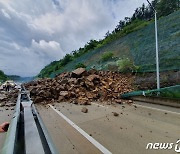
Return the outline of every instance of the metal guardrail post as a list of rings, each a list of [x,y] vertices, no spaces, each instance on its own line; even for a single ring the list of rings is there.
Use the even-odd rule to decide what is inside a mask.
[[[6,138],[4,146],[1,153],[4,154],[13,154],[15,150],[15,147],[17,139],[17,133],[18,123],[20,116],[20,103],[21,93],[19,92],[17,101],[15,111],[9,127]]]

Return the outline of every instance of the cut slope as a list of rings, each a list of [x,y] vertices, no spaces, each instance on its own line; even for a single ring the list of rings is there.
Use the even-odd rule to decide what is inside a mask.
[[[155,45],[154,26],[154,22],[150,22],[149,25],[141,29],[131,33],[99,48],[88,52],[70,62],[62,68],[58,70],[54,70],[54,72],[48,74],[48,68],[58,65],[58,62],[53,63],[53,65],[50,65],[44,68],[38,76],[43,77],[45,72],[48,76],[53,77],[58,74],[62,72],[69,71],[73,70],[78,63],[82,63],[86,65],[87,69],[94,68],[101,70],[106,70],[110,68],[108,65],[116,65],[115,61],[119,58],[128,58],[133,61],[135,65],[140,66],[140,71],[145,72],[151,71],[155,71],[156,67],[155,66]],[[168,16],[162,18],[158,20],[158,29],[159,49],[160,71],[169,70],[179,70],[180,62],[180,56],[179,54],[180,48],[179,44],[180,40],[180,27],[177,25],[180,25],[180,11],[176,11]],[[101,57],[103,53],[109,51],[113,52],[114,58],[110,61],[102,62]]]

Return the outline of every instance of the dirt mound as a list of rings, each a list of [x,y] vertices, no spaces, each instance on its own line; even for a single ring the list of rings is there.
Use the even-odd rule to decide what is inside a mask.
[[[25,86],[29,91],[30,89],[30,95],[34,102],[37,103],[49,103],[67,101],[76,104],[81,104],[86,105],[91,104],[89,103],[93,101],[108,102],[113,102],[122,103],[122,100],[120,99],[120,95],[133,90],[133,88],[131,84],[133,80],[133,76],[131,75],[125,75],[118,73],[107,71],[99,71],[93,70],[87,71],[82,68],[80,68],[73,71],[74,72],[63,73],[53,79],[41,79],[27,83]],[[127,102],[131,102],[129,101],[124,101]]]

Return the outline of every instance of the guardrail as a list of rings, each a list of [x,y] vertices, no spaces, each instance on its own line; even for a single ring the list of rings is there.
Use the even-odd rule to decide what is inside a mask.
[[[36,153],[41,154],[54,154],[58,153],[46,128],[33,103],[31,99],[30,100],[29,92],[23,87],[22,86],[21,90],[18,95],[17,102],[15,110],[15,112],[11,121],[7,134],[4,146],[2,150],[2,154],[27,154],[32,153],[32,154]]]

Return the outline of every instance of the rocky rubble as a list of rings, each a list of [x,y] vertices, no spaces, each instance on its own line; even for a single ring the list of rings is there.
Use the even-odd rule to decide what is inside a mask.
[[[121,94],[132,91],[133,89],[132,85],[133,77],[132,75],[126,75],[118,73],[107,71],[98,71],[94,70],[86,71],[83,67],[70,72],[63,73],[53,79],[45,78],[47,79],[38,79],[40,80],[30,82],[25,84],[25,87],[30,91],[30,95],[34,102],[35,103],[48,103],[61,102],[65,101],[76,104],[81,104],[86,105],[91,104],[89,103],[93,101],[106,102],[110,102],[122,103],[124,102],[131,103],[131,101],[125,100],[120,99]]]
[[[16,104],[17,99],[18,95],[18,90],[13,90],[9,92],[4,91],[0,91],[0,107],[14,107]]]

